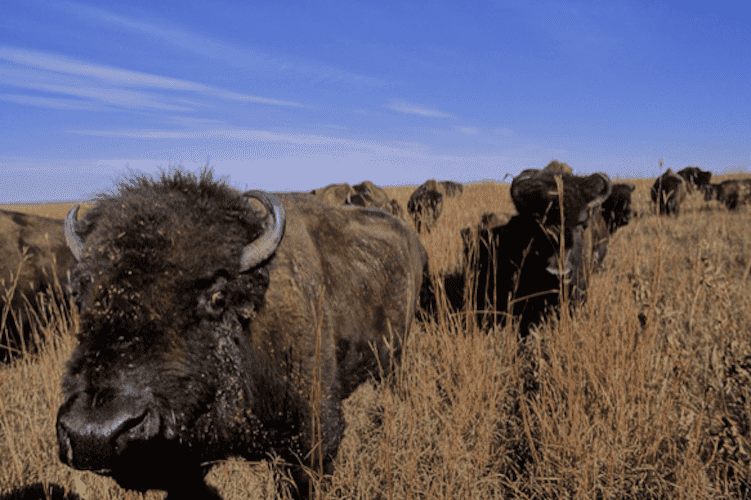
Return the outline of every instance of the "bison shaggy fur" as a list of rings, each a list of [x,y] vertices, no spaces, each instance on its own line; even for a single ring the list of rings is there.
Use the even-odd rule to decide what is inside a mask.
[[[80,311],[79,342],[67,366],[63,384],[64,401],[57,415],[57,432],[61,460],[69,466],[111,476],[123,487],[137,490],[162,489],[172,498],[217,498],[216,492],[203,483],[204,465],[233,455],[260,461],[275,453],[294,465],[310,461],[309,454],[321,452],[325,471],[329,474],[344,430],[341,402],[366,379],[388,369],[414,317],[428,259],[416,234],[399,220],[377,209],[335,208],[317,202],[308,194],[242,193],[213,179],[210,169],[199,176],[179,171],[162,174],[158,181],[142,176],[120,185],[118,193],[102,197],[80,222],[71,213],[69,239],[79,262],[72,272],[72,290]],[[274,244],[261,255],[247,249],[267,237],[273,226]],[[318,436],[312,425],[312,406],[320,412],[320,447],[311,452]],[[292,470],[300,491],[307,495],[306,474],[296,465]],[[260,200],[268,215],[253,204]],[[320,390],[320,399],[310,396]]]

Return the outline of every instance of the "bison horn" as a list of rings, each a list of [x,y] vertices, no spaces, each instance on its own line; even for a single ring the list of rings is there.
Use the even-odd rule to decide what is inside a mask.
[[[246,191],[243,196],[257,199],[264,206],[268,213],[266,221],[266,227],[262,235],[243,249],[240,265],[240,272],[244,272],[252,268],[270,257],[276,250],[284,235],[286,223],[286,215],[285,210],[279,198],[273,194],[261,191]]]
[[[75,205],[69,212],[63,222],[65,240],[73,255],[76,261],[80,261],[82,256],[83,246],[83,242],[76,232],[75,225],[77,221],[79,206]]]

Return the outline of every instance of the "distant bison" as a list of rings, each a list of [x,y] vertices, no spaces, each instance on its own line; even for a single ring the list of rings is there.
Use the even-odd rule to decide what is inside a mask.
[[[677,175],[683,178],[687,183],[689,190],[691,190],[692,186],[696,186],[699,190],[703,191],[705,186],[710,183],[710,181],[712,174],[710,171],[704,171],[695,166],[688,166],[678,172]]]
[[[390,198],[383,189],[369,181],[365,181],[352,187],[356,193],[350,195],[348,204],[356,206],[378,208],[387,212],[405,221],[404,212],[402,208],[396,200]]]
[[[75,208],[66,219],[65,235],[78,262],[71,275],[73,296],[80,309],[79,343],[68,363],[63,385],[64,401],[56,417],[60,460],[71,467],[113,477],[123,487],[140,491],[165,489],[171,498],[217,498],[217,494],[202,481],[210,463],[233,455],[260,461],[275,453],[295,465],[322,454],[325,471],[330,474],[344,428],[341,403],[360,383],[390,366],[390,343],[397,354],[414,318],[427,262],[426,253],[415,233],[399,220],[379,210],[355,208],[339,209],[318,203],[308,194],[241,193],[213,179],[211,170],[204,170],[199,177],[178,171],[154,180],[142,176],[120,185],[118,193],[102,197],[80,222]],[[307,494],[306,475],[298,466],[292,470],[301,492]],[[319,415],[320,435],[312,426],[313,406]],[[267,215],[253,204],[258,201]]]
[[[418,188],[409,199],[407,207],[408,212],[412,217],[418,232],[430,232],[439,218],[443,208],[444,195],[436,190],[425,190]]]
[[[669,169],[656,179],[651,189],[651,198],[658,208],[661,215],[673,215],[678,216],[681,204],[687,195],[687,190],[684,179],[674,174],[672,170]]]
[[[554,158],[544,169],[544,171],[562,175],[565,174],[572,174],[573,170],[567,163],[563,162],[564,163],[560,162]]]
[[[631,207],[632,201],[632,194],[635,189],[635,185],[623,183],[613,183],[612,190],[610,195],[602,204],[601,210],[602,216],[610,234],[613,234],[617,228],[627,225],[630,221],[632,216],[632,211]]]
[[[411,196],[407,206],[408,213],[412,216],[418,232],[430,232],[437,221],[442,211],[444,201],[448,198],[459,197],[463,194],[463,186],[459,183],[452,181],[442,181],[438,182],[433,179],[429,179],[415,190]]]
[[[0,300],[0,310],[6,318],[5,325],[6,331],[0,337],[0,361],[8,362],[24,345],[31,350],[35,349],[31,341],[29,312],[39,314],[38,303],[38,294],[54,287],[56,280],[60,285],[60,292],[65,292],[67,285],[67,272],[75,262],[72,254],[65,243],[62,221],[31,214],[0,210],[0,294],[6,298],[6,291],[15,284],[15,292],[8,302],[4,299]],[[27,305],[31,305],[32,309],[27,312]],[[59,300],[66,299],[58,295]]]
[[[504,323],[507,311],[519,319],[519,334],[526,336],[530,326],[541,318],[546,309],[559,305],[559,291],[562,285],[569,295],[576,299],[582,298],[586,287],[586,277],[583,268],[584,227],[595,212],[594,208],[609,196],[612,183],[606,174],[599,173],[584,177],[530,169],[523,171],[511,184],[511,196],[518,212],[504,225],[478,231],[474,256],[470,251],[468,268],[476,277],[475,288],[462,293],[460,288],[472,280],[467,276],[458,280],[456,274],[447,276],[444,282],[449,301],[455,309],[462,309],[468,291],[481,324]],[[563,204],[564,216],[563,229],[565,254],[561,256],[563,268],[559,269],[559,240],[561,221],[557,176],[563,182]]]
[[[718,200],[720,195],[721,189],[719,183],[710,183],[705,185],[703,189],[705,201]]]
[[[724,181],[718,184],[710,184],[705,187],[705,200],[715,199],[724,203],[731,210],[735,210],[739,205],[751,202],[751,179],[744,180],[730,180]]]
[[[361,183],[353,186],[355,193],[350,198],[350,204],[366,207],[376,207],[381,208],[386,206],[390,203],[390,199],[384,190],[374,184],[370,181],[364,181]],[[356,203],[354,199],[358,200]]]
[[[350,197],[351,196],[357,193],[348,183],[341,183],[339,184],[332,184],[322,188],[311,191],[311,193],[316,201],[334,207],[341,207],[349,203]]]
[[[371,208],[378,208],[398,217],[405,221],[403,208],[394,200],[390,199],[386,193],[379,187],[368,180],[354,186],[344,183],[330,185],[324,188],[313,190],[311,193],[316,200],[327,205],[335,207],[341,207],[350,205]]]
[[[440,181],[438,184],[438,191],[444,194],[448,197],[460,197],[463,193],[463,184],[452,181]]]

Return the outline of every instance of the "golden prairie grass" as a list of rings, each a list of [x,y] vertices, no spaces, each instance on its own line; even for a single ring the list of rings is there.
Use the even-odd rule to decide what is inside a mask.
[[[487,333],[473,328],[461,330],[444,314],[432,322],[415,324],[405,344],[400,366],[385,382],[367,382],[343,403],[347,425],[333,476],[324,481],[322,497],[351,499],[632,498],[745,498],[751,484],[751,238],[751,206],[730,212],[717,202],[704,202],[700,193],[691,195],[678,218],[657,217],[650,211],[650,179],[635,179],[634,208],[640,215],[613,236],[602,269],[591,278],[587,302],[571,313],[547,320],[520,343],[509,326]],[[108,499],[139,499],[142,495],[121,490],[112,480],[68,469],[58,461],[54,425],[64,364],[74,347],[75,313],[68,322],[53,322],[39,353],[0,369],[0,496],[36,483],[59,486],[51,498]],[[445,272],[461,266],[461,228],[475,224],[486,210],[511,215],[513,211],[506,184],[467,185],[461,199],[448,199],[435,231],[423,237],[434,272]],[[255,465],[235,458],[215,466],[207,478],[228,500],[277,497],[275,483],[287,471],[266,461]],[[403,205],[414,188],[385,188]],[[162,493],[150,492],[144,498],[161,498]]]

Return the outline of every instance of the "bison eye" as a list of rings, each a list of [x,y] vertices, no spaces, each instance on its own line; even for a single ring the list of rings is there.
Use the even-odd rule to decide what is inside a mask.
[[[220,291],[216,291],[211,297],[211,304],[213,308],[217,308],[220,309],[225,307],[225,298],[224,294]]]
[[[219,277],[199,298],[199,308],[202,312],[202,314],[207,314],[212,317],[218,317],[223,313],[228,301],[225,292],[225,288],[227,283],[227,279],[223,277]]]

